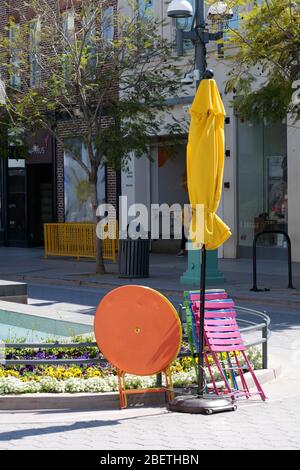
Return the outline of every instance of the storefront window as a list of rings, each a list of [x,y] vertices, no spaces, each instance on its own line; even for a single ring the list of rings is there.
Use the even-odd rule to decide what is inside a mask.
[[[88,175],[76,160],[76,158],[80,158],[89,169],[90,165],[87,151],[81,138],[71,138],[65,140],[64,165],[64,181],[65,203],[65,222],[74,222],[93,221],[93,215],[91,197],[91,190],[88,179]],[[100,167],[98,171],[98,197],[99,203],[105,202],[105,196],[106,192],[105,185],[105,167]]]
[[[288,213],[287,184],[287,146],[286,123],[273,123],[261,122],[255,123],[238,120],[238,204],[239,226],[239,241],[240,253],[243,253],[243,248],[251,247],[256,233],[265,230],[282,230],[287,231]],[[285,238],[281,235],[268,235],[261,238],[261,246],[285,247]]]

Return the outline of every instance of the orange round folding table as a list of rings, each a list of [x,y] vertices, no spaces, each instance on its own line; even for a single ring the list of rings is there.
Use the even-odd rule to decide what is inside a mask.
[[[98,346],[106,359],[116,368],[119,379],[119,387],[121,407],[126,407],[126,394],[133,393],[144,393],[145,390],[126,390],[124,377],[125,373],[137,375],[151,375],[164,372],[166,379],[166,387],[164,391],[172,389],[172,381],[169,366],[177,356],[180,349],[182,337],[182,330],[177,311],[168,299],[158,292],[150,288],[142,286],[131,285],[116,288],[106,295],[100,303],[97,309],[94,324],[95,335]],[[148,391],[162,391],[162,388],[146,390]]]

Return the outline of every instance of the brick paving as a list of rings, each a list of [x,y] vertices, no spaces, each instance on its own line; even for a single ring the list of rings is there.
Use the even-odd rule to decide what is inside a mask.
[[[152,450],[188,449],[192,450],[211,449],[300,449],[300,321],[298,305],[289,306],[289,294],[286,290],[282,302],[265,307],[272,319],[271,328],[273,334],[269,345],[270,365],[281,364],[283,373],[277,380],[264,386],[269,400],[265,403],[257,401],[240,402],[237,412],[207,416],[169,413],[164,407],[149,408],[145,407],[133,408],[121,411],[50,411],[14,412],[0,411],[0,449],[77,449],[122,450],[133,449]],[[95,289],[97,296],[92,297],[92,289],[71,287],[40,286],[36,285],[31,287],[36,302],[53,303],[56,309],[64,300],[66,310],[84,307],[72,305],[77,302],[83,304],[85,308],[94,307],[98,302],[99,289]],[[38,257],[35,268],[37,272],[43,271],[43,259]],[[21,259],[22,272],[26,272],[24,266],[28,264],[27,259]],[[263,304],[267,294],[256,294]],[[65,262],[66,269],[75,266],[75,262]],[[53,260],[52,272],[57,271],[57,262]],[[244,306],[252,306],[252,297]],[[79,264],[80,270],[87,266]],[[40,292],[43,287],[44,295]]]
[[[0,449],[53,449],[138,450],[166,450],[237,449],[300,449],[300,389],[293,384],[287,387],[286,378],[283,376],[274,382],[265,386],[269,399],[266,403],[254,400],[240,403],[237,412],[208,416],[170,413],[164,407],[136,408],[126,410],[74,412],[52,411],[16,412],[0,412]]]
[[[124,410],[98,411],[28,411],[0,411],[0,449],[75,449],[120,450],[134,449],[149,450],[161,450],[242,449],[300,449],[300,321],[298,311],[277,309],[268,312],[272,318],[273,332],[270,342],[270,365],[281,364],[283,373],[274,381],[263,386],[268,398],[266,403],[254,399],[240,402],[236,412],[208,416],[170,413],[163,407],[141,407]]]

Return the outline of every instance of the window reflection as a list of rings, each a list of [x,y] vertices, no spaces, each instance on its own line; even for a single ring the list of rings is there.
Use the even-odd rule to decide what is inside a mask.
[[[239,247],[251,247],[255,234],[264,230],[287,230],[288,217],[287,172],[286,123],[244,122],[238,119],[238,203],[239,225]],[[268,235],[260,239],[260,243],[265,246],[285,247],[285,241],[282,235]]]

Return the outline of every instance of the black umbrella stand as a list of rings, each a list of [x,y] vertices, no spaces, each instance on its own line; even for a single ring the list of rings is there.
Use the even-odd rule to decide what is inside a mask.
[[[204,364],[205,342],[205,335],[204,331],[205,323],[205,299],[206,277],[206,249],[205,245],[202,245],[201,252],[201,268],[200,291],[200,311],[199,334],[198,368],[198,387],[197,396],[188,395],[177,397],[169,403],[169,410],[175,412],[182,412],[196,414],[211,414],[219,412],[231,411],[235,411],[237,407],[231,400],[222,398],[205,397],[205,389],[206,385]]]

